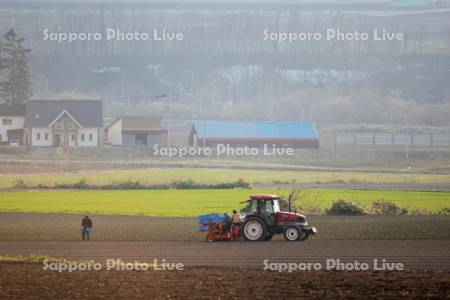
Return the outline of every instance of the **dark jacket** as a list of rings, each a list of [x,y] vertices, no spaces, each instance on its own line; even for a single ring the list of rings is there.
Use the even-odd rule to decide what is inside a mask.
[[[85,218],[87,217],[83,218],[81,225],[84,228],[91,228],[93,227],[93,223],[91,219],[89,218]]]

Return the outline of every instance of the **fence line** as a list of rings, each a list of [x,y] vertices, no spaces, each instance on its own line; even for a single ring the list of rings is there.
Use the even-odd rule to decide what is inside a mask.
[[[335,137],[335,149],[339,146],[370,146],[374,147],[379,146],[389,146],[393,147],[398,146],[410,146],[414,149],[414,146],[421,146],[433,148],[434,147],[450,147],[450,134],[434,133],[357,133],[337,133]]]

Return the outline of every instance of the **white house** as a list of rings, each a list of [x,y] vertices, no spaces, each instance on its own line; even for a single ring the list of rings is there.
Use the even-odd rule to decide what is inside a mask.
[[[80,146],[95,147],[102,144],[103,136],[102,124],[103,120],[102,107],[101,101],[85,100],[31,100],[26,102],[25,135],[25,140],[27,145],[48,147],[55,146],[76,147]]]
[[[0,104],[0,144],[9,144],[14,143],[21,144],[22,140],[24,124],[25,116],[25,106],[21,105]]]

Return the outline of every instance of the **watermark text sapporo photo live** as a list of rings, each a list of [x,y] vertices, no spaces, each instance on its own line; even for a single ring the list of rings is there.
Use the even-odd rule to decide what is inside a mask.
[[[329,258],[321,262],[277,262],[266,259],[263,262],[263,270],[268,271],[284,272],[305,271],[319,271],[323,270],[328,271],[404,271],[405,267],[403,263],[399,262],[392,262],[385,259],[374,259],[370,262],[348,261],[342,261],[341,259],[333,258]]]
[[[164,259],[159,260],[155,259],[151,262],[142,262],[136,261],[126,262],[119,259],[106,259],[105,263],[91,261],[83,262],[84,261],[53,262],[46,259],[43,262],[43,270],[48,271],[64,272],[87,271],[101,271],[99,270],[114,271],[180,271],[184,270],[184,264],[180,262],[169,262]]]

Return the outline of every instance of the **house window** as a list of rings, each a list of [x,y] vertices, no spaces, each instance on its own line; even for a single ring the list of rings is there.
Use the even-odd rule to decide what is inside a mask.
[[[3,125],[12,125],[12,119],[3,119],[2,122]]]
[[[93,141],[93,134],[89,134],[89,141]]]
[[[75,141],[75,135],[73,133],[71,136],[71,140],[74,141]]]
[[[39,133],[36,134],[36,139],[39,141],[41,138],[41,134]]]
[[[48,139],[48,133],[45,133],[44,138],[47,142]]]
[[[81,134],[81,141],[85,141],[85,134]]]

